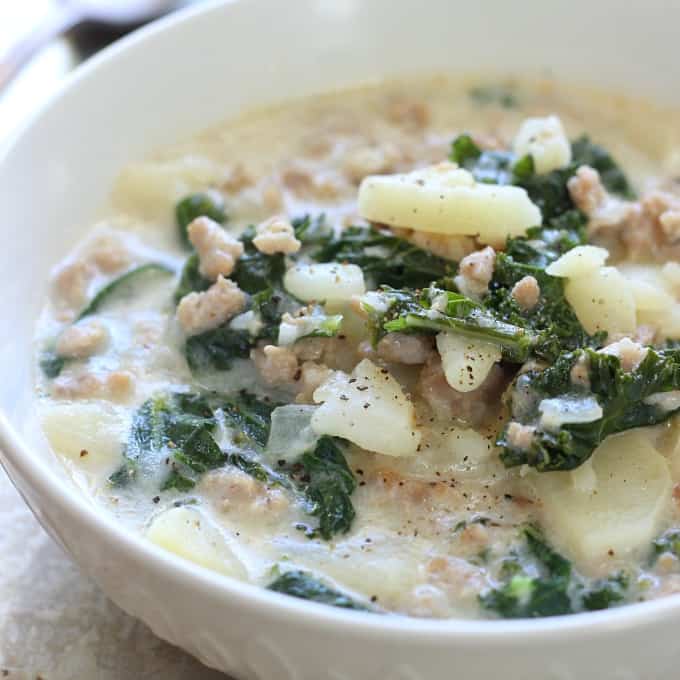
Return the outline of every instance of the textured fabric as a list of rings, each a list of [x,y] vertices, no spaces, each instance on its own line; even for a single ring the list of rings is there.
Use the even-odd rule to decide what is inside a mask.
[[[159,640],[145,625],[122,612],[96,587],[43,531],[0,468],[0,652],[0,677],[16,680],[118,680],[229,680],[224,675],[206,668],[181,651]]]

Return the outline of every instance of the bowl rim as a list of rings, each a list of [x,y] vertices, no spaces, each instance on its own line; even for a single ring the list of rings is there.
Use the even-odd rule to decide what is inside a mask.
[[[4,411],[0,408],[0,465],[16,469],[34,492],[66,515],[75,518],[90,531],[98,532],[142,563],[152,572],[168,571],[173,578],[180,579],[192,587],[229,597],[236,607],[252,610],[265,610],[268,618],[289,623],[294,615],[297,623],[323,630],[379,639],[390,637],[394,640],[414,640],[419,643],[475,646],[488,644],[513,646],[526,640],[527,636],[541,636],[544,642],[557,641],[567,634],[574,639],[613,634],[622,629],[656,624],[676,616],[680,610],[680,593],[658,599],[601,611],[532,619],[496,620],[452,618],[448,619],[428,619],[396,615],[386,616],[338,608],[292,597],[212,571],[163,549],[115,521],[113,515],[87,501],[85,493],[72,485],[63,485],[55,472],[41,464]],[[87,79],[95,77],[102,66],[117,59],[119,55],[167,31],[178,30],[196,18],[218,12],[227,5],[243,5],[247,0],[208,0],[200,4],[183,8],[136,30],[113,43],[79,66],[20,124],[6,137],[0,148],[0,168],[9,159],[14,148],[30,135],[32,127],[65,95]]]

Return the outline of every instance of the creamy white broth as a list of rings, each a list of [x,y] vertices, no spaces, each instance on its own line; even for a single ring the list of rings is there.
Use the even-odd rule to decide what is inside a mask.
[[[644,517],[629,517],[639,541],[628,549],[625,536],[584,542],[578,532],[597,534],[600,508],[587,515],[588,499],[597,496],[598,474],[609,475],[599,453],[574,472],[537,472],[527,467],[504,468],[494,444],[499,423],[506,418],[498,392],[476,395],[478,405],[460,418],[440,418],[418,395],[421,366],[387,362],[391,374],[415,402],[421,442],[416,455],[398,458],[349,447],[345,456],[358,486],[351,496],[356,515],[348,533],[337,532],[330,540],[305,535],[315,522],[296,495],[281,486],[264,484],[230,464],[205,474],[191,491],[158,490],[169,468],[160,460],[147,460],[134,484],[116,488],[108,481],[121,464],[134,412],[147,400],[165,391],[246,391],[281,402],[295,401],[289,385],[267,386],[250,359],[236,359],[230,371],[196,376],[189,369],[182,351],[184,335],[175,318],[174,293],[179,275],[150,274],[122,299],[107,304],[86,320],[104,327],[103,347],[86,359],[66,362],[57,379],[37,373],[37,391],[46,437],[85,491],[126,525],[164,546],[207,567],[265,586],[288,570],[303,570],[377,611],[429,617],[474,617],[494,615],[480,608],[477,596],[500,584],[499,566],[517,543],[520,526],[539,523],[548,541],[567,558],[584,578],[601,578],[625,568],[629,580],[626,601],[655,597],[680,587],[680,571],[668,552],[651,568],[647,554],[652,540],[679,520],[672,487],[680,480],[675,419],[613,438],[626,452],[649,446],[658,474],[641,469],[638,486],[652,491],[659,503],[650,510],[646,494],[638,494]],[[39,353],[53,343],[100,287],[134,265],[157,261],[179,272],[188,253],[179,243],[173,212],[176,202],[192,192],[215,189],[223,196],[228,219],[225,228],[235,234],[274,215],[324,214],[336,229],[363,222],[357,213],[357,188],[364,175],[408,171],[444,160],[455,135],[469,131],[487,148],[508,148],[525,117],[557,113],[571,139],[584,132],[611,152],[638,189],[666,185],[674,176],[680,131],[675,114],[638,101],[554,83],[504,82],[486,82],[440,78],[383,85],[302,100],[241,117],[125,168],[114,187],[111,216],[104,219],[55,271],[52,295],[38,324],[35,344]],[[322,358],[330,368],[350,372],[362,357],[355,344],[365,322],[345,304],[328,312],[344,312],[342,333]],[[671,304],[678,304],[669,273],[658,263],[620,267],[630,279],[656,282],[663,276]],[[476,247],[472,238],[434,242],[437,253],[458,260]],[[642,305],[637,318],[659,325],[658,306]],[[228,448],[233,434],[219,422],[214,439]],[[627,482],[623,480],[612,492],[613,513]],[[575,508],[576,524],[563,510]],[[501,96],[510,91],[511,107]]]

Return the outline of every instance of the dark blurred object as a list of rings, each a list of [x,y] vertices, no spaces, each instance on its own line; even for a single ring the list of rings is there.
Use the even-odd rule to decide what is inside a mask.
[[[178,0],[61,0],[52,7],[41,20],[23,39],[19,39],[0,60],[0,90],[14,78],[22,67],[39,50],[59,35],[69,32],[73,34],[77,48],[83,56],[88,56],[115,39],[135,28],[173,10],[181,4]]]

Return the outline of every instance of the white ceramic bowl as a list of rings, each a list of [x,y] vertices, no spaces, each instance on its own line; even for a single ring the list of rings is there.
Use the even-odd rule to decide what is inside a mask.
[[[3,307],[0,340],[0,446],[7,471],[42,524],[119,606],[147,622],[158,635],[188,650],[207,664],[244,678],[268,680],[418,680],[507,678],[521,680],[678,678],[680,607],[678,596],[606,612],[534,621],[428,621],[348,612],[281,596],[214,574],[166,553],[126,531],[79,494],[48,451],[36,429],[32,407],[32,326],[44,299],[48,271],[82,233],[106,199],[112,179],[124,163],[230,115],[264,103],[378,78],[422,71],[493,71],[537,73],[547,68],[565,78],[680,100],[676,49],[680,4],[655,0],[622,3],[617,0],[520,1],[390,0],[248,0],[204,5],[151,26],[118,43],[85,65],[25,128],[0,159],[0,205],[3,239],[0,279]]]

